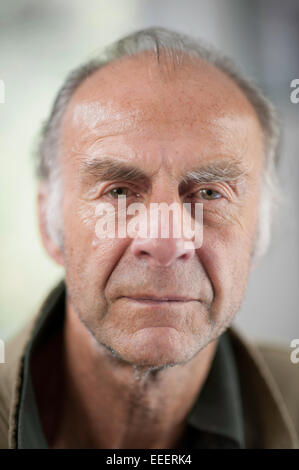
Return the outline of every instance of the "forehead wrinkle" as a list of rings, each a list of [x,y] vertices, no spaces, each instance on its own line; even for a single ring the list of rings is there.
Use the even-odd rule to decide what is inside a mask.
[[[92,132],[106,123],[110,130],[113,125],[133,127],[145,117],[139,115],[145,113],[144,105],[147,105],[147,112],[154,123],[157,121],[157,109],[165,114],[166,121],[169,122],[169,103],[175,103],[174,109],[176,117],[177,105],[179,105],[186,120],[185,123],[191,123],[191,107],[197,104],[203,107],[201,114],[199,109],[193,111],[198,119],[198,115],[207,116],[207,108],[211,109],[212,113],[219,116],[227,114],[228,108],[241,112],[240,106],[252,112],[252,108],[241,90],[229,77],[216,67],[203,60],[189,60],[187,56],[183,55],[185,66],[177,69],[173,76],[174,80],[166,84],[161,79],[161,69],[158,65],[156,56],[147,51],[136,56],[112,63],[95,72],[89,79],[84,81],[75,93],[73,99],[74,122],[81,127],[83,122],[89,122]],[[195,86],[198,93],[199,103],[194,92]],[[166,100],[168,106],[167,111],[162,104]],[[150,100],[144,98],[150,93]],[[159,107],[153,106],[154,102]],[[150,112],[152,105],[154,109]],[[166,64],[168,63],[166,54]],[[179,124],[183,124],[181,119]]]
[[[210,132],[214,137],[218,130],[220,141],[223,131],[230,132],[233,136],[236,129],[240,128],[240,121],[248,121],[248,108],[245,112],[235,105],[232,109],[223,108],[213,94],[208,100],[205,96],[197,103],[193,96],[186,92],[186,82],[182,91],[178,86],[179,100],[169,101],[169,93],[166,97],[163,90],[162,95],[156,96],[157,89],[150,100],[136,95],[136,89],[132,97],[130,86],[128,93],[118,97],[119,101],[112,94],[110,102],[102,101],[108,98],[91,101],[86,98],[74,104],[71,113],[71,123],[80,130],[78,139],[87,139],[97,135],[99,140],[109,136],[115,136],[132,132],[137,130],[139,134],[150,129],[153,124],[155,132],[163,133],[165,124],[167,129],[176,132],[181,132],[187,127],[194,128],[194,112],[196,116],[196,126],[207,125],[204,132]],[[177,108],[180,104],[180,112],[178,117]],[[199,108],[192,109],[198,104]],[[244,122],[246,128],[248,122]]]
[[[89,101],[85,100],[85,101],[77,103],[74,107],[72,115],[72,122],[75,126],[80,128],[84,127],[91,131],[98,130],[99,127],[104,130],[106,126],[108,132],[115,131],[122,132],[136,127],[137,123],[137,119],[141,113],[139,109],[126,110],[124,111],[119,107],[114,104],[108,103],[102,103],[98,101]]]
[[[210,84],[205,74],[196,79],[191,75],[186,76],[184,71],[185,80],[175,80],[173,93],[172,93],[159,78],[158,83],[154,80],[155,86],[143,76],[145,87],[150,86],[151,96],[150,101],[146,92],[140,93],[140,90],[132,87],[133,77],[127,85],[122,82],[115,90],[111,83],[111,79],[108,83],[107,78],[103,80],[105,90],[108,84],[111,100],[107,102],[107,94],[99,97],[97,88],[93,100],[86,97],[86,89],[84,97],[77,96],[77,102],[73,103],[72,118],[74,125],[77,127],[87,126],[91,131],[98,127],[104,125],[108,127],[117,126],[123,129],[136,128],[136,124],[146,121],[157,122],[157,112],[159,115],[159,121],[169,122],[170,116],[172,122],[190,122],[190,112],[196,115],[198,120],[203,119],[201,120],[206,121],[207,109],[220,116],[226,115],[223,110],[223,105],[226,101],[220,93],[204,94],[202,89],[200,103],[203,113],[200,113],[200,109],[194,109],[195,103],[193,93],[190,94],[188,86],[191,78],[197,85],[197,89],[205,88],[205,86],[210,88]],[[182,113],[181,118],[177,119],[177,113],[175,108],[180,105]],[[176,94],[180,95],[178,100],[174,100]],[[139,72],[134,70],[136,76]]]

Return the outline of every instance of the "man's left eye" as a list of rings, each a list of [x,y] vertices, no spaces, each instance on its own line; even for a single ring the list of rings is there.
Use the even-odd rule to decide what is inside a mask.
[[[222,196],[218,191],[210,189],[202,189],[199,191],[201,195],[204,199],[211,200],[221,198]]]
[[[192,196],[194,196],[198,194],[204,199],[207,200],[213,200],[217,199],[222,198],[222,194],[215,190],[211,189],[204,188],[202,189],[201,189],[195,193],[192,194]]]

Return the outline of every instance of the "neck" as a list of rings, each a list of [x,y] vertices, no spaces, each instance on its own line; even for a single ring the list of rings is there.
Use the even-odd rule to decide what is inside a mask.
[[[210,343],[186,364],[157,370],[139,369],[114,357],[107,349],[96,341],[74,311],[71,305],[67,303],[67,311],[63,339],[63,372],[64,378],[59,429],[52,447],[123,448],[175,448],[182,437],[186,424],[186,416],[191,409],[206,379],[216,348],[216,340]]]

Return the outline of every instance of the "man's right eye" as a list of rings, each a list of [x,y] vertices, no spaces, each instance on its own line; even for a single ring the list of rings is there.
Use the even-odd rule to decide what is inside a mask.
[[[133,194],[135,194],[132,190],[126,187],[116,187],[107,191],[104,195],[108,194],[111,198],[116,199],[118,199],[119,196],[124,196],[128,197]],[[137,196],[138,198],[138,193]]]

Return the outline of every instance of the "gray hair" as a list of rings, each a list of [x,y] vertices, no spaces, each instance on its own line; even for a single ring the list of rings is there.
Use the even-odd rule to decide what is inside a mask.
[[[194,39],[187,35],[163,28],[155,27],[135,32],[117,41],[103,50],[97,57],[78,67],[69,74],[59,91],[54,103],[49,117],[43,126],[37,153],[37,173],[40,179],[47,183],[49,187],[49,200],[47,210],[47,220],[48,232],[57,245],[63,247],[63,223],[61,211],[62,190],[58,157],[60,150],[61,124],[68,104],[75,91],[85,79],[96,71],[112,62],[147,51],[153,51],[160,65],[162,53],[173,67],[181,67],[183,57],[188,56],[191,60],[200,58],[215,66],[231,78],[242,91],[255,110],[263,133],[264,143],[264,161],[262,186],[259,213],[259,220],[253,254],[253,265],[266,251],[270,241],[272,220],[274,211],[280,201],[278,187],[277,168],[279,160],[279,148],[280,134],[277,113],[273,105],[251,78],[245,77],[230,59],[217,51],[209,45],[204,44],[201,40]]]

